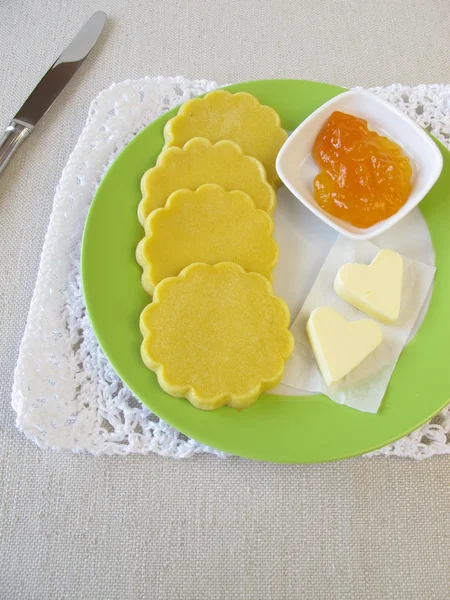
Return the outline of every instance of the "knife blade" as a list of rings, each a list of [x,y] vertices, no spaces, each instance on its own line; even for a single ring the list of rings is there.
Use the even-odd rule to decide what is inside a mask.
[[[39,82],[6,129],[6,133],[0,142],[0,175],[23,140],[27,138],[41,118],[45,115],[95,45],[104,27],[106,20],[106,13],[99,11],[94,13],[72,41],[62,53]]]

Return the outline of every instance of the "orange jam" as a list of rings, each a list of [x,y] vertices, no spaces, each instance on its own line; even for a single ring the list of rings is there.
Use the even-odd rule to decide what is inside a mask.
[[[399,145],[369,129],[366,120],[340,112],[334,112],[325,124],[315,140],[313,151],[313,157],[320,170],[314,181],[315,200],[325,211],[360,228],[367,228],[395,214],[406,202],[411,190],[412,166]]]

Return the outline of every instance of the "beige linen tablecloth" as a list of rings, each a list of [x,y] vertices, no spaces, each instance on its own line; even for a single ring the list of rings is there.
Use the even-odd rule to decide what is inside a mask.
[[[267,599],[445,600],[450,597],[450,567],[449,503],[450,456],[417,463],[401,459],[356,459],[338,464],[310,466],[279,466],[205,456],[176,462],[158,457],[98,458],[41,451],[15,430],[10,397],[13,370],[33,288],[55,187],[84,122],[90,101],[103,88],[115,81],[147,75],[182,75],[228,81],[278,77],[310,78],[338,84],[371,86],[399,82],[407,84],[450,82],[450,13],[447,0],[345,0],[330,2],[287,0],[131,0],[125,1],[1,0],[0,7],[0,126],[4,127],[46,69],[94,10],[105,10],[110,18],[103,38],[47,118],[41,124],[0,178],[0,599],[18,599]]]

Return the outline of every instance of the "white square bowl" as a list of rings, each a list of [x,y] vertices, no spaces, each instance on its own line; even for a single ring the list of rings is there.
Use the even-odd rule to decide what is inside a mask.
[[[402,112],[378,97],[364,90],[355,90],[340,94],[323,105],[302,122],[290,136],[279,152],[276,163],[277,172],[284,184],[301,202],[323,221],[343,235],[355,239],[369,239],[382,233],[397,223],[413,209],[425,196],[439,177],[443,164],[442,156],[437,146],[424,130]],[[406,203],[391,217],[365,229],[358,228],[329,214],[320,208],[314,197],[313,181],[319,170],[312,157],[312,150],[315,139],[324,124],[334,111],[341,111],[367,120],[369,128],[389,138],[401,146],[410,159],[413,167],[412,190]]]

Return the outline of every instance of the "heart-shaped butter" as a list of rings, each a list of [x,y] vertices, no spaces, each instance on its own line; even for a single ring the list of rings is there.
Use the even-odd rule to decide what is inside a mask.
[[[366,314],[386,324],[393,324],[399,318],[402,291],[403,271],[403,257],[393,250],[383,249],[376,256],[370,265],[355,264],[351,263],[343,265],[339,270],[335,279],[334,288],[337,294],[344,300]]]
[[[348,322],[336,311],[329,307],[319,307],[312,312],[308,320],[306,328],[310,343],[320,370],[328,387],[338,382],[359,365],[369,354],[375,350],[382,340],[382,334],[380,326],[374,321],[366,319]]]

